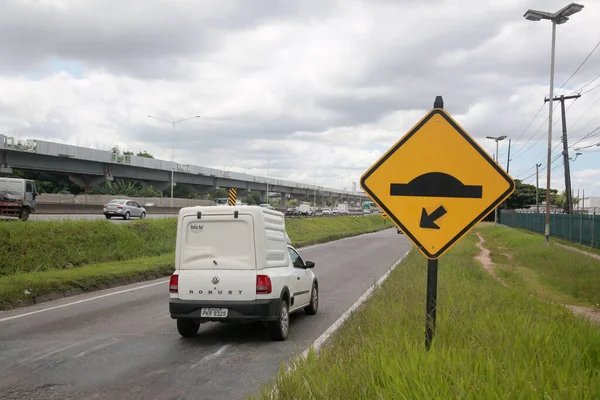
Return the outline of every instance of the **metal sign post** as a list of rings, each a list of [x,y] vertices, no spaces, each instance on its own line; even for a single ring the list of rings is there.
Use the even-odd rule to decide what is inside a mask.
[[[443,108],[443,98],[437,95],[432,109],[372,166],[361,176],[361,186],[369,196],[394,223],[413,243],[428,260],[426,323],[426,348],[429,349],[435,333],[437,300],[437,281],[438,259],[494,209],[515,191],[515,182]]]

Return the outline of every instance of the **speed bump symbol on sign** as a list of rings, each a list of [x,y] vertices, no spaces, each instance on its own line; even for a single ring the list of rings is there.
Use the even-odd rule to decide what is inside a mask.
[[[512,194],[515,188],[514,181],[462,128],[446,111],[440,108],[433,108],[404,136],[385,153],[361,178],[361,186],[370,197],[409,238],[428,259],[437,259],[447,251],[479,222]]]

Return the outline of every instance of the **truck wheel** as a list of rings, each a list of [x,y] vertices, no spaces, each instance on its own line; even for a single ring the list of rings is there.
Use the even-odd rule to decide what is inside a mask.
[[[319,299],[318,294],[318,287],[314,282],[313,284],[310,303],[306,308],[305,306],[304,311],[309,315],[314,315],[317,313],[318,309],[318,303]]]
[[[199,329],[200,322],[191,320],[179,319],[177,321],[177,327],[178,331],[181,336],[186,338],[195,337]]]
[[[280,304],[279,313],[277,320],[270,323],[270,332],[272,340],[282,341],[286,339],[288,335],[289,331],[289,310],[287,300],[283,299]]]
[[[19,218],[23,221],[27,221],[29,218],[30,213],[28,209],[23,209]]]

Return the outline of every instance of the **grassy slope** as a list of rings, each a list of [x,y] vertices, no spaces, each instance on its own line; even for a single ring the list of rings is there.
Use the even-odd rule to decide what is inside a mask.
[[[176,218],[134,221],[127,224],[115,224],[106,220],[88,221],[83,220],[49,221],[29,221],[25,224],[18,221],[5,221],[0,224],[0,275],[9,275],[19,272],[32,272],[71,268],[92,263],[119,261],[142,257],[156,256],[173,251],[175,244]]]
[[[471,399],[521,398],[584,399],[600,398],[600,336],[596,328],[557,305],[549,305],[523,293],[506,288],[491,278],[473,258],[478,252],[474,237],[471,233],[447,255],[442,258],[439,264],[437,330],[432,349],[427,353],[424,348],[424,320],[426,285],[426,260],[416,251],[412,251],[407,260],[393,272],[380,290],[350,318],[323,349],[318,358],[311,352],[307,361],[299,363],[293,374],[278,377],[279,399],[448,399],[452,398]],[[270,387],[265,387],[262,398],[267,399]]]
[[[511,286],[519,289],[545,300],[565,303],[591,305],[600,304],[600,261],[591,257],[556,246],[546,248],[544,236],[538,234],[494,225],[480,225],[478,230],[486,240],[486,246],[491,252],[492,259],[495,264],[498,276],[504,280]]]
[[[139,244],[140,239],[132,236],[131,232],[144,232],[142,237],[153,237],[160,232],[158,247],[146,252],[135,252],[141,257],[115,262],[94,263],[75,268],[72,263],[65,265],[63,261],[55,262],[53,267],[48,258],[42,254],[42,250],[52,247],[47,243],[40,244],[39,250],[30,239],[26,239],[32,249],[28,250],[23,246],[12,248],[10,254],[4,249],[4,258],[14,253],[21,256],[15,257],[14,265],[25,265],[21,270],[39,272],[18,272],[0,277],[0,309],[6,308],[8,303],[20,300],[29,301],[36,296],[68,290],[74,288],[88,289],[127,279],[140,280],[155,277],[169,275],[173,269],[175,230],[174,220],[144,220],[139,226],[137,221],[129,224],[117,225],[103,221],[86,221],[73,224],[67,222],[64,227],[56,226],[55,222],[39,226],[60,231],[60,235],[41,235],[47,242],[58,241],[61,246],[66,242],[73,244],[74,249],[62,248],[62,252],[74,252],[101,251],[108,247],[112,254],[121,254],[124,259],[126,254],[120,246],[128,248],[134,243],[148,248],[148,244]],[[333,218],[309,218],[286,221],[289,236],[295,246],[300,247],[315,243],[320,243],[345,237],[380,230],[391,226],[389,222],[385,224],[380,216],[354,217],[345,216]],[[61,235],[78,235],[84,243],[88,243],[91,248],[79,247],[77,238],[64,238]],[[50,263],[42,268],[36,267],[34,253]],[[76,256],[57,253],[58,260],[72,259]],[[115,240],[115,236],[108,233],[130,237],[129,241]],[[19,227],[15,230],[18,234],[35,236],[39,233],[21,232]],[[97,244],[96,241],[108,242],[112,245]],[[92,241],[90,231],[94,234],[96,239]],[[172,231],[163,229],[172,225]],[[68,229],[73,229],[73,233],[69,233]],[[14,236],[11,241],[16,242]],[[162,254],[155,257],[155,253]],[[153,227],[156,222],[159,226]],[[121,227],[116,230],[112,227]],[[106,231],[101,230],[106,227]]]

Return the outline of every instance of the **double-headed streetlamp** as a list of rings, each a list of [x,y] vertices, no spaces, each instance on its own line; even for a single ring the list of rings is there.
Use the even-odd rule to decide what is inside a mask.
[[[570,16],[582,10],[584,6],[576,3],[572,3],[556,12],[552,13],[530,9],[523,15],[526,19],[531,21],[550,20],[552,23],[552,34],[551,55],[550,74],[549,107],[548,130],[547,159],[547,173],[546,196],[546,213],[545,232],[546,246],[549,246],[550,226],[550,193],[552,138],[553,115],[554,79],[555,47],[556,35],[556,25],[566,23]]]
[[[164,122],[170,123],[172,126],[173,137],[172,142],[172,152],[171,175],[171,197],[170,206],[173,207],[174,184],[174,142],[175,138],[174,135],[175,129],[175,125],[181,122],[196,118],[200,118],[200,115],[190,117],[176,121],[171,121],[152,116],[149,115],[146,117],[158,120]]]
[[[507,138],[508,137],[504,135],[502,136],[494,137],[492,136],[488,136],[485,138],[493,140],[496,142],[496,146],[495,159],[496,163],[499,164],[498,149],[498,142],[503,140]],[[495,223],[499,222],[498,221],[498,209],[496,206],[495,211]]]

